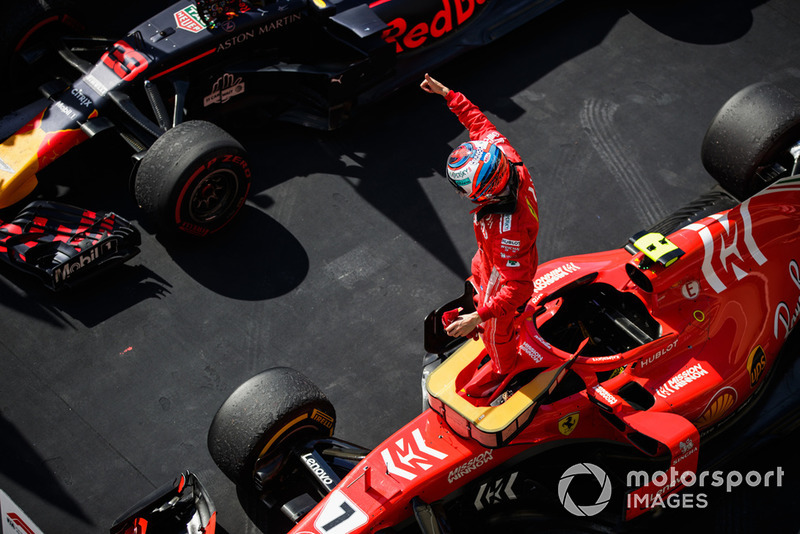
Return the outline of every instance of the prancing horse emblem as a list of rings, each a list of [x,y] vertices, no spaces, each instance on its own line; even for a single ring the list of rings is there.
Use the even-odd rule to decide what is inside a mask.
[[[559,432],[563,435],[567,436],[574,430],[578,423],[579,417],[579,412],[574,412],[567,415],[559,420],[558,425]]]

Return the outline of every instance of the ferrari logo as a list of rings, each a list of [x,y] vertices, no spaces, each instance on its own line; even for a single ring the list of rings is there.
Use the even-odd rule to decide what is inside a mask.
[[[559,420],[558,425],[559,432],[563,435],[567,436],[574,430],[578,423],[579,417],[579,412],[574,412],[567,415]]]

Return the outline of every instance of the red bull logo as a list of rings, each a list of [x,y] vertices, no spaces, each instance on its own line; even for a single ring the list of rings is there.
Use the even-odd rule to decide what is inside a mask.
[[[488,0],[441,0],[441,4],[435,5],[430,9],[430,2],[421,2],[403,3],[402,11],[394,8],[390,0],[379,0],[369,5],[388,25],[381,36],[386,42],[395,44],[396,52],[400,53],[420,48],[438,39],[445,37],[451,32],[466,23],[480,11],[482,7]]]

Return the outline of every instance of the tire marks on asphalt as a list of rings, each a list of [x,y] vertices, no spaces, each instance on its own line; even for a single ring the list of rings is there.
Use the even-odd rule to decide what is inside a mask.
[[[565,237],[575,233],[575,229],[580,227],[584,216],[591,211],[586,209],[583,197],[578,189],[575,176],[584,176],[588,173],[589,160],[584,153],[584,149],[577,143],[552,147],[552,151],[557,157],[554,164],[543,173],[538,170],[535,163],[531,169],[537,193],[541,195],[540,214],[542,222],[537,240],[540,257],[540,262],[559,257],[582,252],[574,247],[575,239],[565,239]],[[566,210],[550,208],[571,206],[575,209]]]
[[[642,167],[626,150],[618,129],[614,123],[614,117],[619,105],[610,101],[590,98],[586,100],[580,113],[580,121],[595,150],[620,185],[630,207],[644,226],[650,226],[661,218],[667,211],[655,189],[645,175]]]
[[[348,289],[352,290],[358,282],[369,278],[377,272],[384,269],[388,266],[387,262],[382,259],[367,245],[362,245],[326,264],[323,268],[327,276],[331,279],[341,284]]]

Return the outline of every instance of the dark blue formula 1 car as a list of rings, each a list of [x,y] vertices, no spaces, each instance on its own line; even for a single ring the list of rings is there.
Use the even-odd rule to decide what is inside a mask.
[[[49,101],[34,110],[19,129],[0,144],[0,210],[24,200],[37,188],[39,171],[78,145],[104,132],[115,131],[132,147],[134,164],[132,188],[137,202],[160,232],[206,236],[228,225],[245,202],[251,183],[251,168],[244,148],[217,124],[218,119],[244,110],[248,119],[256,108],[273,118],[322,129],[332,129],[342,124],[357,106],[374,101],[458,54],[499,37],[555,5],[560,0],[376,0],[370,4],[357,0],[180,0],[137,25],[124,35],[104,37],[82,35],[74,4],[67,0],[20,0],[0,24],[0,59],[13,80],[3,88],[3,103],[23,102],[18,89],[29,79],[48,80],[39,87]]]

